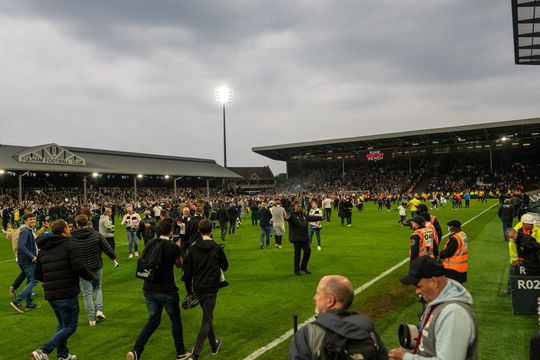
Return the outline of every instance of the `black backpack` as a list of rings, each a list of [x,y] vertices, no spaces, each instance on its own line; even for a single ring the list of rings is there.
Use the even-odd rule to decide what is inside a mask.
[[[347,339],[330,330],[323,327],[315,322],[319,326],[324,329],[325,333],[321,347],[317,355],[317,359],[322,360],[379,360],[383,359],[379,355],[379,346],[374,332],[366,333],[366,338],[359,340]]]
[[[158,268],[161,266],[163,258],[163,241],[159,239],[155,239],[150,241],[144,249],[142,256],[138,259],[135,277],[149,281],[154,281]]]

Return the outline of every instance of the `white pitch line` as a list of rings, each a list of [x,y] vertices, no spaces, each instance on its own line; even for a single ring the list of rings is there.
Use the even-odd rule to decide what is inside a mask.
[[[268,344],[260,348],[242,360],[252,360],[256,359],[261,355],[282,343],[283,342],[293,335],[293,329],[290,329],[282,335],[274,340]],[[361,286],[354,291],[355,295],[359,294],[375,283],[403,265],[409,261],[408,257],[398,263],[371,280]],[[466,225],[480,216],[498,204],[497,202],[461,225],[462,227]],[[311,317],[298,326],[301,327],[315,320],[315,316]],[[448,233],[443,236],[443,239],[451,235]]]

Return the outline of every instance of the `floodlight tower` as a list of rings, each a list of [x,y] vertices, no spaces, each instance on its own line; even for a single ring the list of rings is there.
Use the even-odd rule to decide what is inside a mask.
[[[227,162],[226,139],[226,120],[225,105],[232,102],[233,90],[225,86],[215,89],[216,101],[222,105],[223,113],[223,135],[224,157],[224,167],[227,168]]]

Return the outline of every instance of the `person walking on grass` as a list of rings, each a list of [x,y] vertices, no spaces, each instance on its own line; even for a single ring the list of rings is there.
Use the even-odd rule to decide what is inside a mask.
[[[60,219],[52,222],[51,227],[52,234],[44,234],[35,241],[40,251],[36,261],[35,273],[36,279],[42,282],[45,294],[45,298],[49,303],[56,316],[58,324],[54,335],[49,341],[31,353],[31,358],[35,360],[48,360],[51,353],[56,349],[58,360],[76,360],[77,356],[69,353],[67,342],[68,338],[75,333],[78,325],[79,306],[78,297],[80,292],[79,283],[79,277],[90,282],[94,281],[94,275],[85,267],[79,246],[70,239],[70,229],[66,221]]]
[[[133,258],[133,256],[137,257],[139,256],[138,249],[138,244],[139,240],[136,234],[141,220],[140,215],[134,212],[131,206],[127,208],[127,214],[123,218],[121,224],[126,226],[126,233],[128,242],[129,254],[129,258]]]
[[[157,223],[157,239],[153,239],[149,241],[147,249],[153,246],[162,246],[162,264],[157,268],[154,280],[145,280],[143,287],[144,298],[149,315],[148,321],[141,331],[134,345],[132,350],[127,353],[127,360],[137,360],[141,358],[145,346],[155,330],[159,327],[164,307],[170,319],[177,360],[189,359],[191,355],[191,351],[186,351],[183,339],[183,330],[180,312],[180,302],[178,293],[178,289],[175,282],[174,267],[182,267],[182,253],[179,245],[171,242],[173,231],[173,220],[170,218],[165,218]],[[155,358],[155,353],[148,358]]]
[[[213,315],[217,299],[217,294],[220,287],[222,273],[228,269],[228,262],[222,247],[212,240],[212,223],[206,219],[199,222],[199,228],[202,238],[198,240],[189,248],[184,267],[184,279],[186,288],[190,294],[193,290],[198,298],[203,313],[201,325],[191,359],[197,360],[204,344],[207,338],[213,355],[217,354],[222,344],[222,340],[218,337],[216,337],[213,325]]]
[[[118,260],[115,253],[103,236],[92,227],[87,216],[82,214],[75,217],[75,224],[76,228],[71,232],[71,236],[74,242],[79,245],[84,263],[87,268],[93,275],[93,281],[90,282],[82,278],[80,280],[80,287],[83,293],[84,304],[90,326],[96,326],[96,320],[102,320],[106,318],[103,312],[102,281],[102,274],[103,262],[101,256],[102,251],[112,260]]]
[[[32,297],[33,289],[37,283],[34,273],[35,265],[38,251],[36,246],[35,237],[35,218],[33,214],[28,213],[22,216],[23,225],[20,230],[17,245],[17,262],[27,279],[27,284],[21,292],[10,304],[17,312],[24,313],[21,303],[26,300],[26,310],[36,309],[41,306],[33,302]],[[10,291],[13,295],[13,285]],[[21,284],[24,279],[22,277]]]

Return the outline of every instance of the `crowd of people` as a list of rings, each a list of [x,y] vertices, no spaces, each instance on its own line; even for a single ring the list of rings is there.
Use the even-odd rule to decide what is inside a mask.
[[[375,330],[373,321],[362,315],[349,311],[354,295],[350,281],[342,276],[328,276],[321,279],[314,298],[319,315],[314,323],[302,328],[293,338],[288,359],[308,359],[329,349],[328,343],[345,343],[352,346],[334,350],[338,352],[357,352],[375,359],[409,359],[439,357],[451,353],[457,358],[475,358],[477,350],[478,326],[470,306],[472,297],[463,285],[467,280],[468,240],[458,220],[446,222],[450,238],[443,247],[441,225],[433,212],[446,198],[468,207],[471,197],[482,201],[489,194],[501,197],[499,215],[503,223],[504,238],[509,242],[512,276],[522,269],[525,244],[537,243],[538,229],[527,213],[528,198],[518,188],[506,199],[507,192],[468,191],[438,192],[431,195],[411,193],[410,185],[418,179],[409,178],[402,187],[393,187],[405,173],[397,171],[391,176],[383,176],[386,169],[381,167],[368,179],[358,172],[357,179],[333,184],[323,192],[320,187],[328,184],[324,177],[302,191],[254,195],[222,194],[216,189],[208,195],[206,189],[182,188],[174,196],[169,188],[139,188],[136,202],[131,188],[89,188],[87,205],[73,189],[55,193],[52,189],[47,193],[34,191],[36,197],[25,197],[23,204],[17,204],[6,189],[2,194],[2,228],[11,240],[20,272],[10,288],[13,309],[18,312],[40,308],[33,300],[33,290],[39,280],[43,283],[47,300],[58,318],[58,327],[51,339],[32,352],[33,359],[46,360],[55,349],[60,360],[76,360],[76,356],[68,352],[67,339],[76,331],[79,310],[77,296],[82,291],[88,324],[92,326],[105,317],[102,299],[102,252],[117,264],[119,260],[115,243],[119,233],[128,239],[128,257],[147,261],[152,248],[159,247],[162,261],[152,277],[144,280],[143,291],[150,318],[127,355],[128,360],[137,360],[142,356],[146,343],[159,325],[163,307],[170,318],[177,359],[197,359],[207,338],[213,355],[218,352],[222,344],[213,327],[213,316],[218,290],[227,284],[223,276],[229,265],[222,247],[211,234],[218,226],[222,241],[235,232],[240,222],[247,218],[260,229],[259,247],[262,251],[270,246],[270,234],[274,235],[276,248],[280,249],[288,222],[289,239],[294,247],[292,272],[299,276],[311,274],[309,263],[314,237],[320,252],[324,244],[321,234],[322,220],[331,221],[332,213],[337,213],[342,226],[351,227],[354,212],[362,212],[364,202],[373,201],[379,210],[399,208],[400,225],[411,226],[409,274],[401,279],[402,284],[415,286],[425,305],[417,336],[400,348],[387,350]],[[203,319],[194,348],[184,346],[182,324],[179,313],[180,300],[173,270],[173,266],[182,267],[187,300],[195,298],[203,310]],[[357,193],[353,189],[369,186],[381,185],[373,191]],[[145,242],[145,252],[139,253],[139,239]],[[408,209],[412,218],[406,221]],[[530,274],[537,269],[529,266]],[[115,225],[115,217],[122,220]],[[19,291],[26,278],[27,284]],[[339,188],[344,191],[327,191]],[[513,227],[516,218],[520,221]]]

